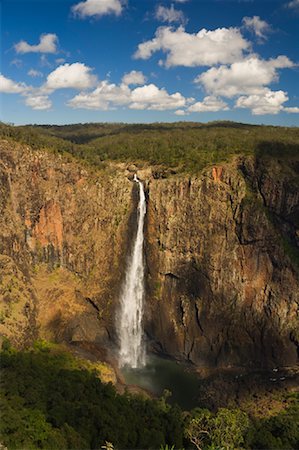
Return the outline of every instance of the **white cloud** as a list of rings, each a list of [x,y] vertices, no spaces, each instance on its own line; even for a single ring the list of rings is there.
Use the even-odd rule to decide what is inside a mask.
[[[176,10],[172,4],[169,8],[161,5],[159,5],[156,10],[156,14],[155,15],[156,19],[163,22],[172,23],[179,22],[177,23],[182,23],[186,22],[186,20],[183,11],[179,10]]]
[[[73,14],[82,18],[90,17],[94,16],[98,18],[105,15],[113,14],[117,16],[121,15],[122,9],[122,2],[119,0],[87,0],[79,3],[73,6],[72,9]]]
[[[184,110],[178,109],[180,110],[176,110],[174,113],[175,115],[180,116],[185,116],[189,114]]]
[[[43,75],[43,73],[39,71],[34,69],[30,69],[28,72],[28,75],[32,77],[42,77]]]
[[[186,99],[178,92],[172,94],[168,94],[164,88],[160,89],[154,84],[150,84],[134,89],[131,94],[131,99],[132,103],[128,106],[132,109],[140,109],[161,110],[159,111],[173,109],[184,107],[186,103]]]
[[[232,97],[239,94],[257,94],[263,91],[265,86],[273,82],[278,81],[278,76],[277,69],[288,68],[294,67],[294,63],[285,56],[279,56],[275,59],[271,59],[267,61],[260,59],[256,56],[252,56],[242,61],[233,63],[231,66],[226,66],[214,67],[198,76],[194,81],[201,84],[209,94],[220,95],[227,97]]]
[[[153,39],[140,44],[134,56],[135,58],[148,59],[156,52],[160,50],[167,54],[165,65],[168,67],[175,66],[184,66],[188,67],[201,66],[210,66],[216,64],[225,64],[234,62],[243,58],[244,52],[250,49],[250,44],[241,34],[239,28],[220,28],[211,31],[204,29],[200,30],[198,33],[192,34],[187,33],[181,25],[177,30],[170,27],[162,27],[158,28]]]
[[[291,9],[296,9],[298,8],[299,10],[299,0],[292,0],[294,1],[289,1],[291,2],[287,3],[287,7]]]
[[[288,113],[299,113],[299,107],[285,107],[283,110]]]
[[[105,81],[101,81],[95,90],[91,92],[82,92],[77,95],[67,103],[73,108],[94,109],[107,110],[116,105],[122,105],[130,103],[130,94],[131,92],[128,86],[122,84],[119,86],[113,83],[109,83],[106,79]]]
[[[267,37],[267,33],[271,32],[271,27],[267,22],[263,20],[258,16],[255,16],[251,17],[244,17],[243,20],[244,27],[253,32],[260,40],[265,40]]]
[[[35,110],[47,110],[51,108],[52,104],[51,100],[47,97],[49,96],[42,96],[37,95],[37,96],[32,95],[31,97],[31,95],[27,97],[25,101],[25,104]]]
[[[95,85],[97,80],[95,76],[91,73],[92,69],[83,63],[77,63],[69,64],[67,63],[58,67],[52,72],[48,75],[47,80],[44,86],[44,90],[53,91],[58,89],[67,88],[71,88],[80,90],[90,88]]]
[[[128,86],[123,83],[119,85],[113,84],[106,80],[101,82],[95,90],[91,92],[81,92],[67,103],[73,108],[95,109],[104,110],[112,109],[117,106],[127,106],[131,109],[144,110],[144,109],[153,110],[169,110],[184,107],[187,101],[180,93],[169,94],[164,88],[160,89],[154,84],[145,85],[131,90]]]
[[[18,83],[0,74],[0,92],[9,94],[13,94],[24,93],[28,88],[25,83]]]
[[[189,1],[190,0],[173,0],[177,3],[185,3]]]
[[[58,58],[55,60],[56,64],[61,64],[65,63],[66,59],[65,61],[65,58]]]
[[[227,110],[229,109],[227,104],[223,100],[213,96],[208,96],[204,98],[202,102],[197,102],[189,107],[188,110],[190,112],[214,112]]]
[[[140,85],[145,83],[146,79],[144,75],[141,71],[136,71],[134,70],[124,75],[122,79],[122,82],[127,85]]]
[[[21,41],[14,46],[15,49],[17,53],[19,53],[23,54],[32,52],[39,53],[56,53],[57,50],[58,38],[56,34],[44,34],[40,36],[40,39],[39,44],[35,45],[31,45],[29,44],[25,41]]]
[[[266,87],[261,93],[247,96],[242,96],[237,99],[235,106],[238,108],[246,108],[250,109],[253,115],[277,114],[284,109],[283,105],[288,99],[287,93],[281,90],[277,91],[272,91]]]

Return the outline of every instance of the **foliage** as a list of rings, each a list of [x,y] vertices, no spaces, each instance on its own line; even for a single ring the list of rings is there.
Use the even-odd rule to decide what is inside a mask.
[[[178,170],[192,172],[198,172],[208,165],[227,161],[237,155],[255,155],[259,158],[273,157],[278,158],[298,159],[299,151],[299,128],[293,128],[247,125],[230,122],[218,122],[205,124],[182,122],[171,124],[162,123],[150,124],[80,124],[64,126],[38,126],[16,127],[0,124],[0,137],[9,138],[28,144],[35,148],[46,148],[52,151],[62,153],[66,152],[94,166],[102,167],[103,161],[111,160],[140,162],[174,167]]]
[[[1,354],[2,390],[0,430],[0,440],[10,449],[44,449],[81,449],[98,448],[112,442],[116,448],[159,448],[161,444],[182,447],[182,430],[181,411],[176,407],[169,407],[167,411],[161,409],[158,400],[145,400],[141,397],[117,394],[111,383],[103,385],[95,373],[85,370],[78,370],[70,355],[62,352],[51,351],[43,342],[38,344],[31,350],[19,352],[12,349],[4,350]]]
[[[289,406],[278,414],[266,419],[253,420],[247,435],[246,440],[247,446],[250,448],[267,449],[299,449],[299,423],[298,419],[299,415],[299,393],[294,393]]]
[[[234,449],[248,448],[295,449],[299,448],[299,399],[298,394],[293,394],[286,409],[266,419],[249,418],[246,413],[238,409],[221,408],[214,413],[206,409],[196,408],[189,412],[182,413],[178,407],[167,404],[166,400],[170,393],[166,390],[161,399],[151,400],[128,394],[119,395],[111,383],[103,384],[99,379],[96,371],[82,368],[74,357],[53,345],[43,341],[36,342],[34,347],[25,351],[15,351],[6,340],[2,346],[1,363],[0,441],[11,450],[24,449],[101,449],[141,448],[152,449],[158,448],[167,450],[194,447],[198,449]]]
[[[186,427],[185,428],[185,435],[195,446],[199,450],[209,447],[216,448],[222,448],[229,449],[242,448],[245,434],[249,426],[249,419],[246,413],[243,412],[238,409],[232,409],[220,408],[216,414],[212,414],[209,410],[196,408],[198,409],[193,410],[191,417],[188,418]]]

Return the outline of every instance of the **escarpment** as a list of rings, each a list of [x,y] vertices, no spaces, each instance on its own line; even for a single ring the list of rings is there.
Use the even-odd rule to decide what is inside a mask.
[[[174,358],[188,360],[201,367],[227,366],[270,367],[295,364],[298,357],[299,330],[298,321],[299,285],[298,278],[299,194],[294,161],[280,161],[251,157],[236,157],[229,162],[207,167],[196,175],[180,174],[155,167],[137,168],[138,177],[146,183],[147,215],[145,227],[146,288],[144,328],[150,348]],[[16,143],[1,141],[0,185],[1,195],[0,267],[1,333],[11,338],[16,345],[23,345],[37,337],[82,344],[86,342],[108,347],[116,343],[116,316],[125,263],[136,218],[133,213],[136,197],[127,164],[108,163],[105,169],[96,170],[70,157],[34,150]]]
[[[51,154],[45,151],[33,151],[28,147],[1,142],[1,188],[3,192],[1,207],[1,224],[0,253],[21,277],[26,290],[22,286],[18,276],[11,273],[11,288],[5,285],[4,274],[1,280],[2,290],[2,309],[1,332],[8,335],[18,346],[25,343],[31,335],[72,342],[105,342],[114,326],[115,309],[126,249],[127,226],[132,206],[131,182],[125,177],[118,175],[117,171],[93,171],[76,162],[71,158]]]
[[[237,366],[266,367],[296,363],[298,347],[298,305],[299,297],[298,272],[295,253],[298,249],[298,216],[299,194],[294,173],[285,175],[282,167],[269,161],[263,165],[252,158],[238,158],[230,163],[204,170],[201,176],[176,178],[163,180],[151,180],[149,190],[148,246],[147,251],[149,278],[149,306],[146,328],[155,348],[164,353],[190,360],[199,366]]]

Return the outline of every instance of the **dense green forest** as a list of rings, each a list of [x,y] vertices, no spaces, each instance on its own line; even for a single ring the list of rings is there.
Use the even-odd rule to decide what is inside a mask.
[[[104,162],[108,160],[157,164],[175,168],[180,171],[198,172],[207,165],[226,161],[236,155],[281,156],[291,158],[299,156],[299,128],[248,125],[229,122],[218,122],[205,124],[182,122],[171,124],[136,124],[132,125],[124,124],[82,124],[62,126],[27,126],[17,127],[0,124],[0,137],[9,138],[28,144],[35,148],[46,148],[53,151],[62,153],[66,152],[93,165],[102,167]]]
[[[256,449],[299,449],[299,399],[298,394],[289,395],[285,409],[272,417],[256,420],[237,408],[229,409],[221,408],[213,412],[199,407],[189,412],[182,412],[178,406],[170,406],[167,402],[166,395],[159,399],[146,399],[140,396],[129,394],[119,395],[111,383],[103,384],[95,370],[80,368],[75,357],[44,342],[38,342],[30,349],[17,351],[11,347],[8,341],[3,342],[1,356],[1,403],[0,442],[9,449],[90,449],[111,448],[111,444],[116,449],[180,449],[184,448],[211,449]]]

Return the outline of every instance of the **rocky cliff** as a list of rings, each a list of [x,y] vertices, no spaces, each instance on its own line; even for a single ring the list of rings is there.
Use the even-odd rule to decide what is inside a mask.
[[[0,247],[1,265],[4,269],[1,273],[1,318],[0,331],[8,336],[18,345],[30,341],[34,336],[71,342],[105,342],[114,326],[115,309],[127,246],[127,230],[132,208],[132,184],[127,178],[118,174],[117,170],[93,171],[76,162],[72,158],[40,151],[34,151],[18,144],[13,145],[4,141],[1,145],[1,209],[0,213],[1,231]]]
[[[299,292],[298,272],[299,198],[296,160],[284,161],[253,157],[238,157],[224,164],[206,168],[198,175],[177,174],[150,167],[138,169],[138,176],[145,181],[148,207],[145,232],[145,254],[147,266],[145,328],[150,347],[155,350],[179,359],[187,359],[200,366],[230,366],[265,367],[296,364],[298,354],[298,314]],[[0,184],[1,193],[0,284],[1,316],[0,331],[20,346],[38,336],[75,343],[93,343],[106,347],[115,344],[118,300],[127,255],[136,222],[137,191],[130,179],[134,169],[124,164],[108,164],[104,170],[95,170],[67,156],[56,155],[3,141],[1,145]]]
[[[298,272],[294,263],[295,255],[291,251],[298,243],[298,215],[299,193],[295,183],[295,176],[279,164],[269,161],[260,162],[252,158],[239,158],[227,164],[205,170],[201,176],[151,180],[149,186],[149,209],[147,235],[147,250],[149,293],[147,331],[155,347],[164,353],[186,358],[201,366],[264,366],[293,364],[297,361],[298,337],[298,305],[299,297]]]

